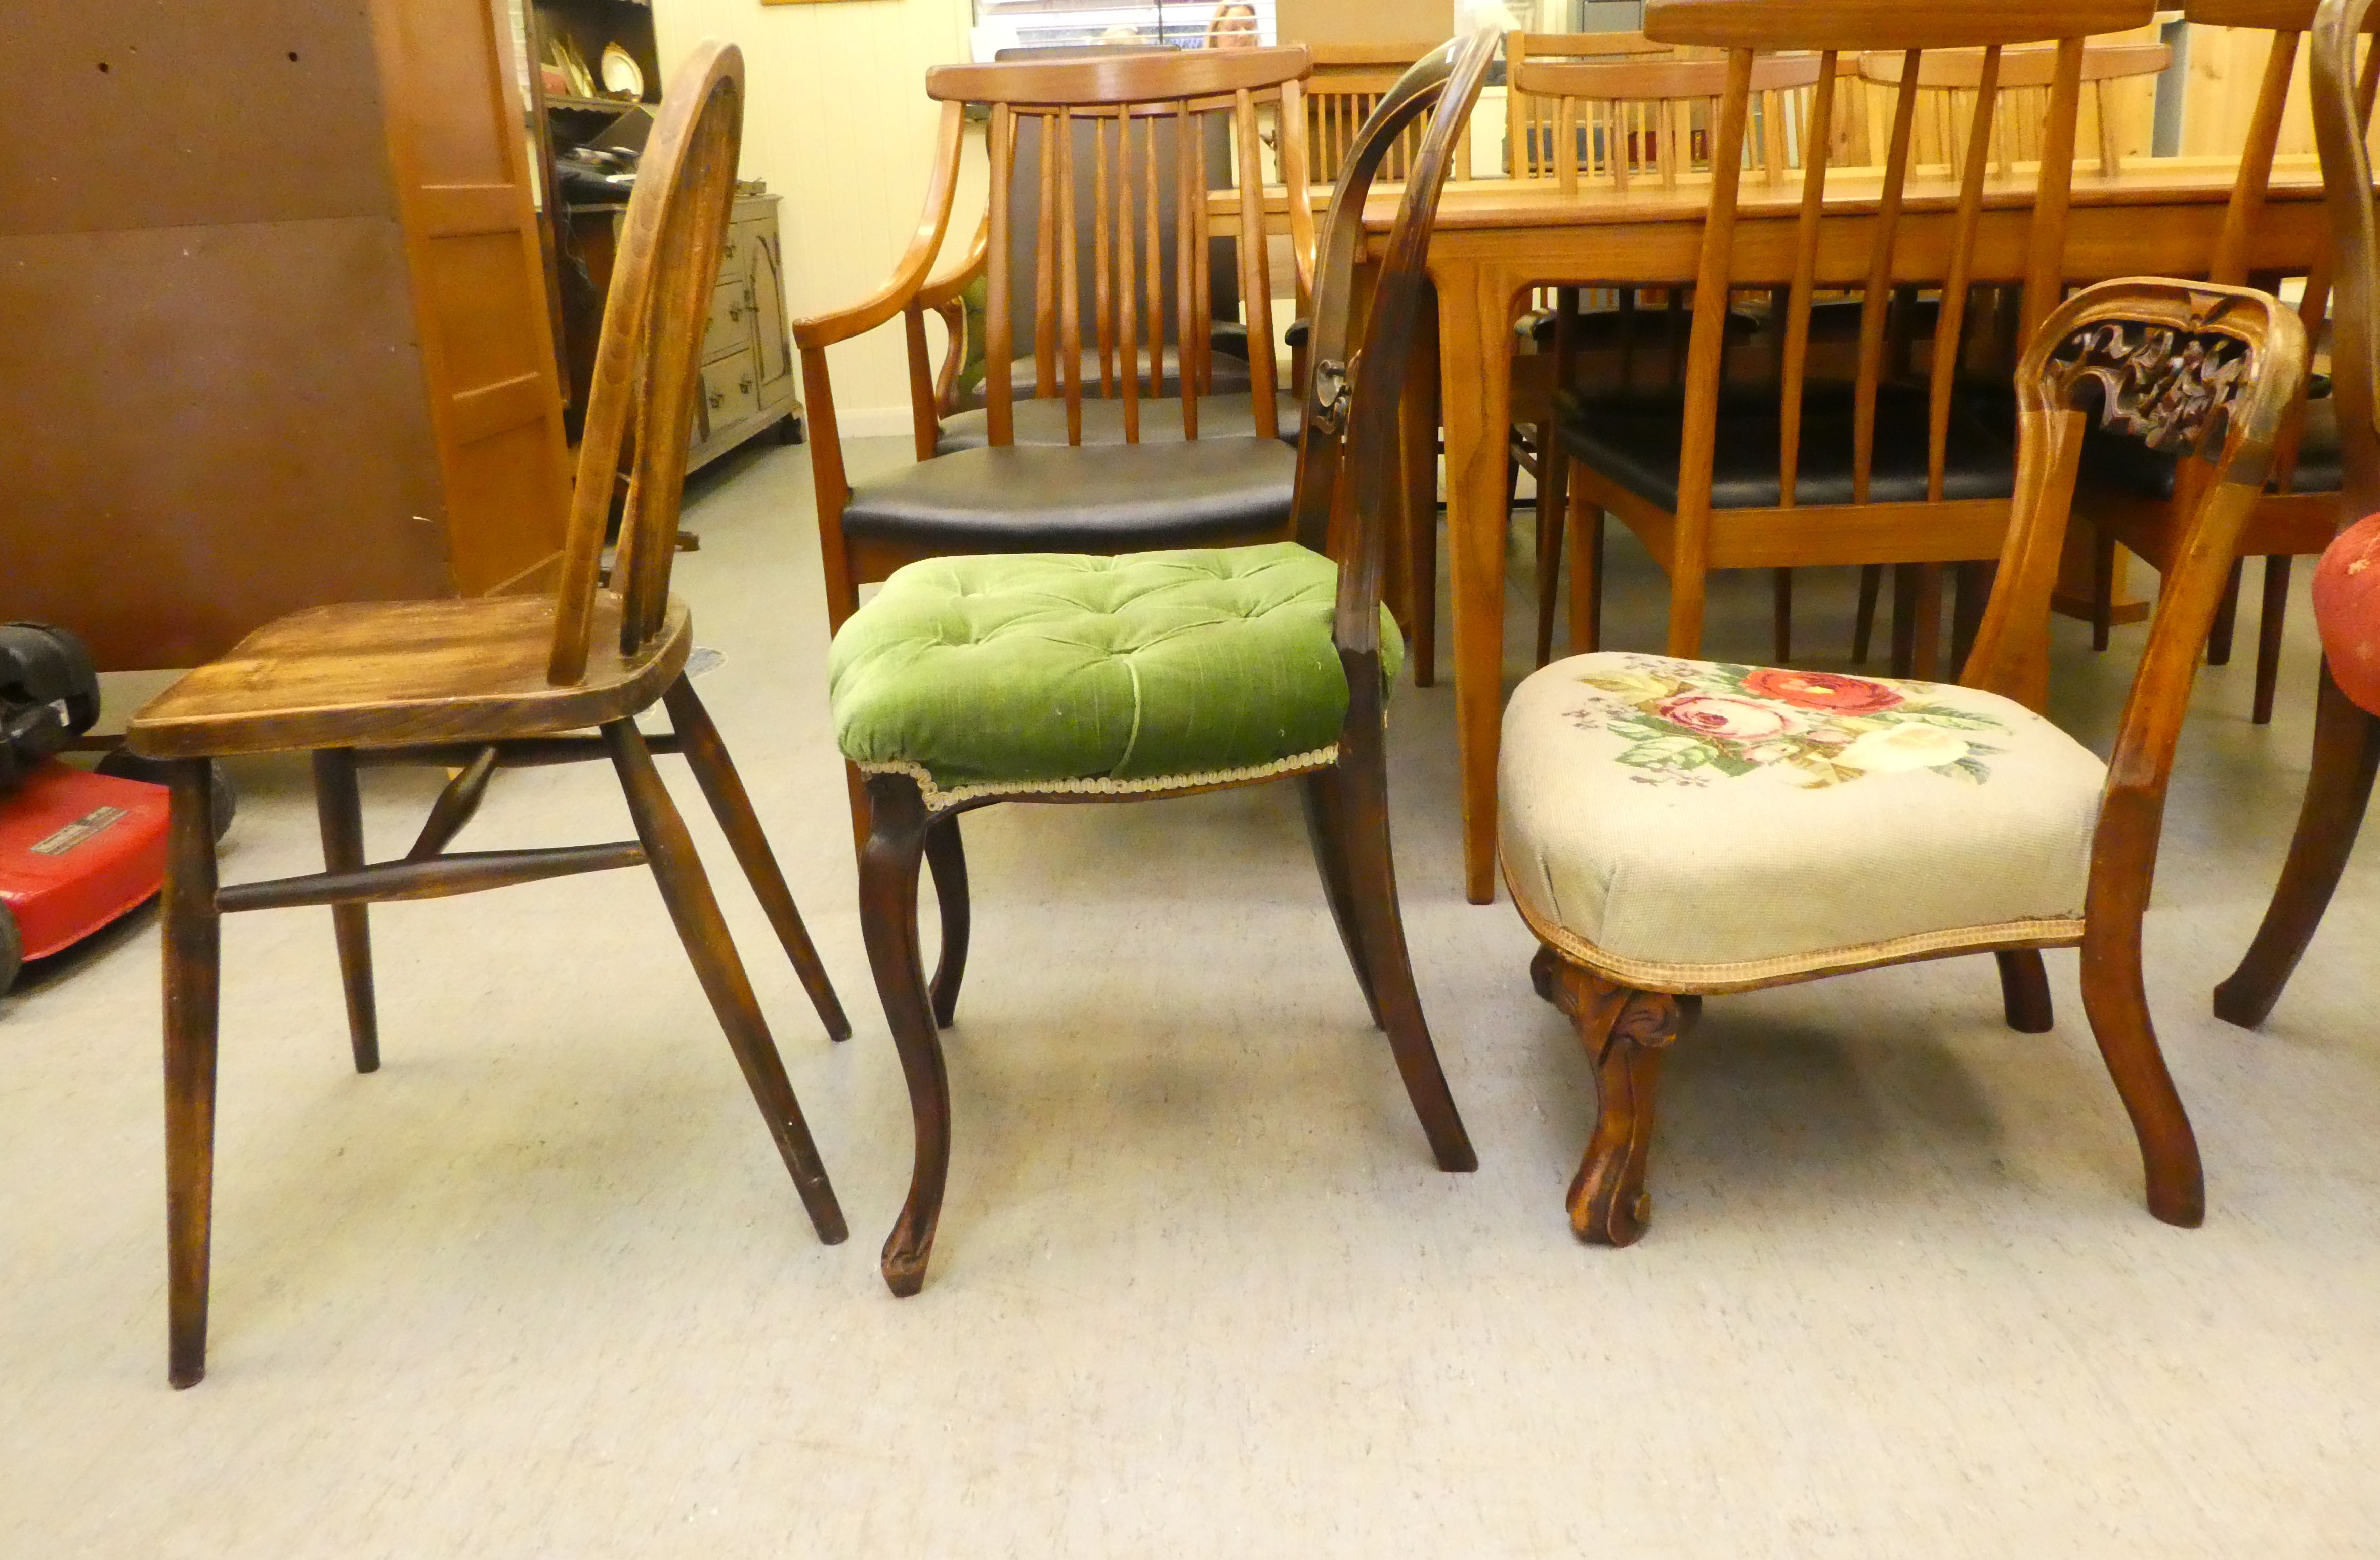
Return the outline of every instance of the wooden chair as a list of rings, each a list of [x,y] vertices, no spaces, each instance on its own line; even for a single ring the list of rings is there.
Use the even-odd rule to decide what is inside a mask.
[[[1512,47],[1511,91],[1524,106],[1517,163],[1526,177],[1553,179],[1565,195],[1597,187],[1620,195],[1645,185],[1669,191],[1710,174],[1710,151],[1729,79],[1724,59],[1581,57],[1566,47],[1548,58],[1532,55],[1540,39],[1517,34]],[[1636,293],[1623,289],[1612,309],[1581,311],[1581,288],[1557,288],[1551,318],[1532,323],[1548,351],[1549,382],[1534,431],[1538,597],[1536,662],[1549,660],[1567,514],[1570,462],[1556,433],[1552,391],[1582,389],[1598,402],[1679,392],[1686,357],[1687,319],[1682,291],[1670,288],[1659,322],[1642,320]],[[1782,188],[1788,170],[1801,168],[1819,59],[1807,55],[1763,56],[1755,64],[1744,153],[1767,187]],[[1599,638],[1600,591],[1574,594],[1573,643]],[[1779,569],[1775,584],[1779,660],[1790,655],[1791,573]],[[1599,577],[1604,523],[1599,510],[1584,523],[1580,556],[1590,556],[1589,579]],[[1731,311],[1724,323],[1732,336],[1747,335],[1757,321]],[[1639,365],[1654,364],[1654,383],[1644,383]],[[1664,47],[1635,36],[1646,49]]]
[[[2011,176],[2018,161],[2037,161],[2058,66],[2055,48],[2011,48],[2001,51],[1995,86],[2001,101],[1990,125],[1993,169],[2003,177]],[[1932,51],[1918,59],[1917,79],[1931,146],[1921,150],[1920,159],[1956,168],[1966,157],[1962,122],[1973,119],[1973,103],[1982,82],[1985,60],[1980,49]],[[2154,42],[2102,42],[2084,46],[2080,78],[2091,99],[2098,145],[2097,172],[2112,178],[2121,173],[2122,128],[2109,87],[2162,74],[2172,62],[2171,48]],[[1864,55],[1859,62],[1859,75],[1866,82],[1896,91],[1904,78],[1908,56],[1895,53]],[[1867,105],[1872,121],[1880,121],[1893,94],[1871,93]],[[1882,140],[1882,123],[1872,123],[1871,135]]]
[[[2240,548],[2207,649],[2210,665],[2229,660],[2244,558],[2265,558],[2252,713],[2256,725],[2270,721],[2275,700],[2293,555],[2318,554],[2330,543],[2341,521],[2339,447],[2334,404],[2326,399],[2301,402],[2277,452],[2270,488],[2242,533]],[[2106,648],[2115,618],[2118,543],[2161,571],[2206,477],[2204,469],[2128,446],[2110,445],[2087,451],[2077,510],[2091,524],[2092,561],[2091,604],[2095,648]],[[2266,28],[2273,38],[2209,274],[2217,282],[2248,283],[2245,250],[2264,207],[2301,35],[2313,20],[2314,0],[2195,0],[2184,17],[2202,25]],[[2310,340],[2319,340],[2330,289],[2325,263],[2306,275],[2301,312]],[[2367,67],[2356,98],[2362,123],[2370,120],[2374,77]],[[2276,286],[2278,277],[2257,277],[2257,285]]]
[[[1379,103],[1415,63],[1438,46],[1431,42],[1309,44],[1314,68],[1305,87],[1307,176],[1316,186],[1336,184],[1361,130]],[[1416,123],[1388,153],[1378,177],[1399,181],[1407,177],[1419,148],[1423,127]],[[1467,128],[1455,148],[1448,177],[1458,182],[1471,177],[1471,142]]]
[[[1541,944],[1531,969],[1536,990],[1572,1018],[1597,1072],[1598,1116],[1568,1206],[1583,1239],[1624,1246],[1642,1236],[1650,1212],[1645,1183],[1661,1053],[1694,1021],[1703,997],[1897,963],[1991,951],[1998,965],[2008,1024],[2026,1033],[2052,1027],[2040,948],[2080,945],[2084,1007],[2140,1142],[2153,1214],[2189,1226],[2204,1215],[2203,1175],[2190,1125],[2157,1047],[2144,995],[2140,949],[2168,778],[2198,653],[2304,364],[2298,318],[2265,294],[2211,285],[2135,280],[2091,286],[2058,307],[2034,336],[2017,372],[2022,476],[1985,617],[1958,686],[1897,682],[1645,655],[1597,653],[1569,658],[1524,680],[1505,712],[1500,773],[1500,858],[1517,908]],[[2083,429],[2093,415],[2132,436],[2203,452],[2216,471],[2167,579],[2108,763],[2038,715],[2047,695],[2047,620]]]
[[[914,1295],[924,1282],[948,1168],[951,1105],[937,1029],[952,1023],[965,966],[968,908],[956,820],[963,811],[1002,800],[1100,801],[1180,795],[1285,776],[1299,779],[1327,896],[1362,990],[1390,1046],[1439,1168],[1467,1172],[1476,1162],[1430,1042],[1403,942],[1389,836],[1381,709],[1401,646],[1380,606],[1402,378],[1423,316],[1425,250],[1452,145],[1484,79],[1499,34],[1487,30],[1432,51],[1384,98],[1349,155],[1326,225],[1299,469],[1294,543],[1106,556],[956,557],[913,565],[897,575],[837,633],[831,666],[834,716],[844,755],[866,774],[873,826],[860,861],[862,921],[873,970],[908,1079],[917,1135],[913,1186],[883,1252],[882,1274],[895,1295]],[[1353,274],[1364,244],[1361,206],[1381,164],[1406,128],[1435,106],[1374,286],[1359,352],[1351,315]],[[944,927],[942,960],[929,987],[919,957],[918,871],[939,845],[936,878]]]
[[[170,770],[171,825],[163,916],[172,1384],[187,1388],[204,1375],[218,1014],[219,916],[242,910],[329,905],[335,922],[356,1068],[368,1074],[380,1065],[367,905],[433,897],[593,871],[648,865],[821,1240],[844,1239],[844,1219],[688,833],[651,762],[652,750],[684,752],[831,1035],[850,1032],[725,748],[683,671],[692,644],[689,614],[667,593],[700,346],[733,196],[744,91],[740,53],[709,42],[674,77],[649,140],[613,271],[558,585],[553,595],[351,604],[310,610],[270,624],[156,698],[130,722],[128,747]],[[219,887],[211,820],[214,757],[310,750],[327,871]],[[617,771],[637,831],[633,842],[449,853],[498,767],[606,758]],[[403,859],[367,865],[358,796],[358,762],[461,763]],[[599,565],[623,449],[633,448],[631,482],[608,585],[599,585]],[[640,736],[636,715],[661,701],[676,729],[667,738]]]
[[[1591,539],[1598,517],[1613,513],[1641,537],[1670,577],[1670,652],[1691,656],[1700,648],[1706,576],[1714,568],[1899,564],[1895,663],[1929,676],[1939,635],[1932,609],[1941,563],[1985,564],[1998,553],[2017,477],[2003,409],[1977,402],[1960,383],[1972,283],[2021,284],[2020,336],[2044,318],[2063,290],[2066,218],[2084,36],[2145,22],[2145,0],[2076,0],[2061,6],[2011,6],[2001,0],[1935,0],[1925,6],[1770,6],[1744,0],[1652,0],[1645,18],[1648,37],[1729,49],[1724,92],[1712,134],[1710,211],[1698,267],[1684,396],[1664,407],[1564,396],[1557,433],[1572,459],[1573,645],[1594,645],[1597,563]],[[1878,205],[1873,213],[1828,213],[1823,200],[1843,52],[1892,48],[1914,56],[1943,47],[1984,47],[1986,81],[1970,115],[1949,254],[1923,262],[1932,275],[1911,277],[1895,242],[1910,180],[1920,59],[1897,89]],[[1791,274],[1740,275],[1731,246],[1762,56],[1789,49],[1819,55],[1800,177],[1799,239]],[[2006,44],[2055,43],[2058,63],[2021,272],[1991,276],[1977,271],[1973,238],[1983,219],[1997,93],[1987,86]],[[1770,326],[1782,343],[1772,393],[1723,389],[1726,323],[1737,287],[1782,298]],[[1862,289],[1853,382],[1812,387],[1809,320],[1818,288]],[[1924,380],[1886,373],[1887,311],[1896,286],[1917,280],[1940,289]],[[1960,569],[1961,626],[1972,626],[1983,598],[1981,568]]]
[[[1240,230],[1263,231],[1265,192],[1257,107],[1269,102],[1281,115],[1280,160],[1293,188],[1303,188],[1303,48],[1118,54],[1089,58],[933,67],[927,91],[945,106],[924,215],[890,283],[860,305],[795,323],[814,438],[811,455],[832,627],[856,609],[857,589],[917,558],[979,552],[1103,552],[1244,541],[1284,532],[1295,466],[1271,353],[1251,353],[1248,396],[1209,397],[1201,388],[1210,325],[1202,121],[1226,116],[1237,153]],[[990,105],[990,209],[985,234],[987,402],[965,447],[937,456],[959,420],[941,416],[924,351],[923,312],[945,300],[953,272],[929,278],[953,202],[964,112],[969,104]],[[909,329],[917,464],[854,487],[844,468],[825,350],[899,316]],[[1029,119],[1039,147],[1038,223],[1029,245],[1011,221],[1020,123]],[[1251,339],[1270,342],[1272,282],[1264,244],[1244,244],[1238,250]],[[1024,287],[1036,299],[1033,396],[1023,397],[1001,366],[1015,360],[1010,298]],[[1088,123],[1099,201],[1089,255],[1075,240],[1074,160]],[[1171,312],[1191,357],[1187,373],[1170,373],[1156,321]],[[1161,193],[1172,192],[1171,250],[1158,228]],[[1311,230],[1302,204],[1290,202],[1291,226]],[[1171,255],[1171,276],[1148,260]]]
[[[2358,78],[2358,41],[2380,18],[2372,0],[2323,0],[2314,13],[2311,50],[2312,104],[2334,242],[2333,392],[2341,457],[2343,513],[2364,518],[2380,511],[2380,218],[2375,217],[2373,171],[2364,135],[2373,99],[2374,67],[2369,58]],[[2354,847],[2380,767],[2380,700],[2373,700],[2368,675],[2347,678],[2369,704],[2350,696],[2335,668],[2369,661],[2362,644],[2335,640],[2333,628],[2322,621],[2323,579],[2317,574],[2317,622],[2325,631],[2310,773],[2298,825],[2268,909],[2239,967],[2214,990],[2214,1012],[2231,1023],[2252,1028],[2267,1018],[2317,929]],[[2342,553],[2356,549],[2369,523],[2361,521],[2333,545]]]

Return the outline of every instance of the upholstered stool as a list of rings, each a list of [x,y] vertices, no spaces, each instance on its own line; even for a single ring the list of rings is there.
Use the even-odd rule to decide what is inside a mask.
[[[1111,556],[1044,554],[961,555],[926,560],[897,570],[835,637],[831,662],[832,713],[841,751],[865,773],[904,773],[917,779],[930,807],[1004,792],[1163,790],[1329,764],[1348,710],[1347,678],[1330,632],[1338,567],[1326,556],[1286,542],[1240,548],[1167,551]],[[1382,671],[1392,679],[1403,655],[1401,638],[1382,611]]]
[[[1500,753],[1499,812],[1503,874],[1530,929],[1565,957],[1621,985],[1707,993],[1940,951],[2078,937],[2106,766],[2058,727],[2008,698],[1966,688],[1606,652],[1561,660],[1524,680],[1506,708]]]

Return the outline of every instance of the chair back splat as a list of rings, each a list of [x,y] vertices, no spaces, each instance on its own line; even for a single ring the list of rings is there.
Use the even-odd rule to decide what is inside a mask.
[[[1207,120],[1228,120],[1237,208],[1239,288],[1247,314],[1256,433],[1279,437],[1271,305],[1273,287],[1266,243],[1264,143],[1259,106],[1275,111],[1279,178],[1292,191],[1305,188],[1304,81],[1311,64],[1304,47],[1221,51],[1171,51],[935,67],[927,76],[928,95],[942,103],[989,105],[990,210],[986,261],[986,394],[990,444],[1013,445],[1014,389],[1007,367],[1016,358],[1012,307],[1021,286],[1032,288],[1034,396],[1064,399],[1069,444],[1083,443],[1081,402],[1087,392],[1122,400],[1125,442],[1141,442],[1141,402],[1166,393],[1166,323],[1171,315],[1184,437],[1197,436],[1198,396],[1210,392],[1213,372]],[[1029,121],[1038,144],[1036,231],[1028,247],[1014,230],[1020,134]],[[1076,162],[1084,150],[1076,124],[1087,124],[1093,169],[1090,254],[1078,240]],[[1291,200],[1287,213],[1294,251],[1311,253],[1310,218],[1302,201]],[[1172,233],[1160,226],[1170,200]]]
[[[1381,592],[1389,524],[1396,510],[1398,411],[1408,365],[1424,319],[1427,247],[1452,156],[1497,50],[1500,33],[1485,30],[1442,45],[1419,60],[1380,100],[1347,157],[1326,216],[1318,254],[1316,306],[1293,521],[1298,541],[1332,556],[1341,565],[1333,633],[1342,657],[1378,660]],[[1360,349],[1352,350],[1354,268],[1364,246],[1363,209],[1376,177],[1407,129],[1425,114],[1433,114],[1410,165],[1399,213],[1378,264]],[[1350,696],[1379,697],[1377,669],[1360,677],[1350,662]]]

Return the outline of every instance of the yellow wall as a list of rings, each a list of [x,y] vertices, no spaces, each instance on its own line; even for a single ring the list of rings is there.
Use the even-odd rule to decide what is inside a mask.
[[[780,195],[788,307],[795,317],[856,303],[884,283],[916,225],[930,161],[937,109],[923,94],[926,67],[967,57],[970,0],[832,0],[817,4],[762,6],[759,0],[653,0],[660,51],[665,74],[699,40],[715,36],[739,44],[745,55],[748,92],[742,162],[745,177],[762,177]],[[837,410],[847,434],[905,433],[909,427],[905,370],[897,322],[831,353]],[[980,195],[969,213],[953,222],[953,246],[972,238]]]

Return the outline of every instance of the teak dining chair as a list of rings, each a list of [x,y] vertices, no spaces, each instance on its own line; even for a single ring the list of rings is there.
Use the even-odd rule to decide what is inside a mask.
[[[2370,517],[2380,512],[2380,216],[2375,216],[2373,170],[2365,138],[2380,48],[2373,48],[2359,79],[2356,58],[2359,40],[2380,18],[2373,0],[2324,0],[2314,14],[2311,49],[2312,106],[2334,243],[2333,391],[2341,461],[2341,510],[2360,518],[2326,553],[2314,584],[2316,614],[2325,653],[2320,675],[2311,764],[2300,818],[2271,903],[2240,966],[2213,992],[2216,1016],[2246,1028],[2265,1020],[2317,930],[2356,842],[2380,768],[2380,680],[2373,676],[2375,642],[2367,598],[2361,622],[2325,622],[2325,584],[2346,584],[2345,571],[2368,559]]]
[[[1984,563],[1998,555],[2016,478],[2004,409],[1974,400],[1960,382],[1972,283],[2021,285],[2018,338],[2023,339],[2061,297],[2073,142],[2086,36],[2146,23],[2146,0],[2073,0],[2057,6],[1984,0],[1777,6],[1755,0],[1651,0],[1645,16],[1647,37],[1728,50],[1725,89],[1711,137],[1709,211],[1697,271],[1683,399],[1658,408],[1565,396],[1558,433],[1571,457],[1572,526],[1590,528],[1597,514],[1614,514],[1644,541],[1670,577],[1669,652],[1691,657],[1701,645],[1707,574],[1721,568],[1893,564],[1906,609],[1896,625],[1896,663],[1930,672],[1938,637],[1932,571],[1942,563]],[[1799,186],[1798,236],[1790,274],[1747,275],[1739,271],[1732,236],[1745,195],[1744,152],[1761,57],[1790,49],[1819,56]],[[1999,61],[2008,45],[2054,43],[2057,63],[2020,265],[1979,268],[1975,235],[1985,220]],[[1923,55],[1942,48],[1982,48],[1983,67],[1956,185],[1918,186],[1914,197],[1954,202],[1953,230],[1945,254],[1903,254],[1898,239],[1903,205],[1912,199],[1912,143]],[[1888,140],[1880,190],[1873,208],[1828,210],[1826,195],[1841,54],[1881,49],[1908,55]],[[1725,386],[1724,328],[1734,289],[1780,296],[1779,374],[1767,393]],[[1859,333],[1852,384],[1813,384],[1810,318],[1818,289],[1859,289]],[[1887,311],[1897,285],[1938,286],[1930,365],[1922,382],[1886,373]],[[1572,561],[1573,593],[1592,603],[1597,572],[1589,547]],[[1980,569],[1961,569],[1962,616],[1981,607]],[[1990,204],[2004,209],[2013,181],[2002,182]],[[1572,642],[1593,644],[1591,620]]]
[[[1252,348],[1247,395],[1211,397],[1201,388],[1211,330],[1204,120],[1227,117],[1236,154],[1239,231],[1265,231],[1265,191],[1258,104],[1279,109],[1279,161],[1291,188],[1303,188],[1303,48],[1155,52],[931,68],[926,90],[945,106],[925,212],[891,282],[863,304],[795,323],[813,433],[812,465],[832,627],[856,608],[858,589],[917,559],[960,554],[1047,550],[1101,552],[1245,542],[1284,533],[1294,479],[1294,402],[1284,405],[1270,348],[1272,281],[1265,243],[1237,247]],[[985,238],[987,404],[980,413],[941,418],[923,353],[923,301],[954,201],[963,116],[968,104],[989,104],[990,208]],[[853,485],[844,469],[825,350],[905,314],[910,334],[917,464]],[[1030,245],[1011,229],[1016,150],[1025,119],[1039,146],[1038,227]],[[1035,296],[1034,395],[1021,398],[1003,367],[1016,360],[1010,296],[1024,287]],[[1088,124],[1099,211],[1087,256],[1076,238],[1074,167]],[[1172,372],[1156,323],[1171,311],[1187,371]],[[1310,215],[1289,202],[1294,252],[1311,254]],[[1173,233],[1160,231],[1160,194],[1170,189]],[[942,455],[963,416],[977,432]]]
[[[1314,70],[1305,86],[1307,174],[1314,185],[1332,185],[1338,180],[1360,132],[1385,94],[1398,83],[1412,65],[1438,46],[1433,42],[1309,43]],[[1406,178],[1418,150],[1423,128],[1416,123],[1389,152],[1378,177],[1392,181]],[[1455,148],[1448,177],[1458,182],[1472,176],[1468,128]]]
[[[1991,121],[1991,148],[1994,169],[2002,177],[2012,175],[2016,162],[2038,159],[2044,121],[2035,116],[2056,88],[2058,52],[2049,48],[2014,48],[2002,51],[1995,81],[2001,102]],[[2111,177],[2121,174],[2123,125],[2109,86],[2158,76],[2172,63],[2170,47],[2155,42],[2092,43],[2084,47],[2079,76],[2091,99],[2096,132],[2098,174]],[[1933,159],[1953,168],[1963,161],[1965,147],[1961,120],[1973,117],[1973,99],[1981,87],[1985,60],[1979,49],[1928,52],[1916,63],[1921,109],[1930,120]],[[1882,53],[1862,56],[1858,69],[1863,81],[1896,90],[1903,79],[1908,62],[1902,54]],[[1880,116],[1890,93],[1872,96],[1870,113]]]
[[[1325,228],[1298,471],[1295,542],[1236,548],[938,559],[903,568],[836,635],[830,666],[836,732],[845,758],[866,774],[873,826],[861,859],[861,919],[876,981],[908,1080],[916,1131],[914,1183],[883,1252],[882,1274],[897,1296],[920,1289],[934,1237],[948,1169],[951,1103],[937,1028],[952,1023],[965,966],[967,916],[965,875],[935,865],[944,926],[942,961],[929,987],[920,959],[917,916],[919,865],[940,837],[955,863],[959,813],[1001,800],[1102,801],[1183,795],[1293,775],[1300,781],[1327,898],[1376,1023],[1383,1029],[1439,1168],[1468,1172],[1476,1163],[1430,1040],[1404,945],[1389,836],[1382,709],[1402,646],[1380,603],[1402,378],[1423,317],[1424,256],[1449,157],[1493,57],[1499,34],[1485,30],[1433,50],[1385,95],[1349,154]],[[1352,283],[1364,246],[1362,204],[1391,145],[1434,106],[1378,269],[1360,346],[1353,339]]]
[[[2264,557],[2252,714],[2254,724],[2269,723],[2274,708],[2293,555],[2317,554],[2329,544],[2343,518],[2339,505],[2340,462],[2335,402],[2325,397],[2301,401],[2283,433],[2268,491],[2246,526],[2207,650],[2210,665],[2229,661],[2244,559]],[[2077,514],[2090,524],[2093,547],[2091,602],[2095,648],[2106,648],[2114,624],[2118,543],[2161,571],[2206,479],[2204,469],[2123,443],[2086,449]],[[2245,255],[2265,205],[2301,36],[2313,20],[2314,0],[2192,0],[2184,18],[2199,25],[2264,29],[2273,34],[2209,274],[2217,282],[2250,283]],[[2310,340],[2319,341],[2328,300],[2330,267],[2325,262],[2306,274],[2300,312]],[[2358,122],[2370,122],[2374,76],[2367,64],[2357,90]],[[2252,278],[2259,286],[2275,286],[2278,276]]]
[[[1571,657],[1525,679],[1507,707],[1500,753],[1500,858],[1517,908],[1541,945],[1531,969],[1536,990],[1572,1018],[1597,1072],[1598,1115],[1568,1207],[1583,1239],[1624,1246],[1643,1235],[1650,1211],[1644,1188],[1661,1054],[1695,1018],[1702,998],[1898,963],[1994,952],[2010,1028],[2037,1034],[2053,1022],[2039,949],[2080,945],[2084,1007],[2141,1144],[2150,1212],[2164,1222],[2194,1226],[2204,1216],[2203,1176],[2190,1124],[2159,1053],[2145,999],[2140,949],[2168,778],[2198,653],[2304,361],[2297,316],[2266,295],[2231,287],[2137,279],[2090,286],[2051,313],[2018,367],[2020,476],[1993,591],[1959,686],[1893,681],[1617,652]],[[2105,426],[2209,457],[2216,472],[2166,582],[2108,763],[2039,715],[2047,693],[2047,621],[2083,429],[2095,413]]]
[[[270,624],[153,700],[129,723],[128,747],[170,770],[171,825],[163,916],[172,1384],[187,1388],[204,1376],[217,1051],[220,916],[243,910],[329,905],[335,923],[356,1069],[376,1071],[379,1051],[367,907],[647,864],[820,1239],[844,1240],[844,1221],[689,835],[650,759],[654,750],[684,753],[831,1036],[850,1031],[724,745],[684,673],[692,642],[690,615],[668,591],[703,326],[732,202],[745,88],[739,51],[704,43],[673,78],[648,141],[612,277],[558,584],[553,595],[364,603],[312,609]],[[221,756],[310,750],[327,871],[219,887],[211,824],[211,761]],[[450,853],[498,767],[608,758],[618,774],[638,835],[634,842]],[[368,865],[358,797],[359,762],[460,763],[404,858]],[[607,521],[624,449],[633,449],[630,484],[608,583],[598,583]],[[640,735],[635,717],[656,702],[666,704],[675,732],[665,739]]]

